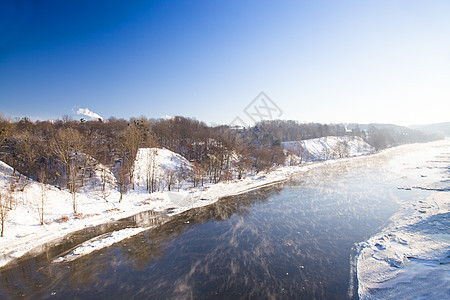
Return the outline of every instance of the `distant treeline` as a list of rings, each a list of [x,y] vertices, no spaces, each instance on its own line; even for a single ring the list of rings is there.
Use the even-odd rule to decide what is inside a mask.
[[[38,181],[72,189],[89,174],[96,163],[100,163],[113,171],[116,177],[119,190],[124,191],[128,187],[133,187],[133,169],[138,149],[154,147],[166,148],[183,156],[192,163],[193,169],[190,180],[197,184],[206,180],[214,183],[240,177],[246,172],[258,172],[285,163],[285,154],[280,145],[281,142],[317,138],[327,136],[357,136],[362,138],[378,150],[405,143],[424,142],[439,139],[443,136],[426,134],[418,131],[394,125],[370,126],[363,130],[356,124],[347,127],[341,124],[301,124],[295,121],[276,120],[259,122],[255,126],[247,128],[232,128],[228,126],[209,126],[197,120],[183,117],[175,117],[168,119],[148,119],[144,117],[127,120],[112,118],[106,121],[76,121],[66,117],[61,120],[32,122],[26,118],[14,121],[0,117],[0,159],[21,173]]]

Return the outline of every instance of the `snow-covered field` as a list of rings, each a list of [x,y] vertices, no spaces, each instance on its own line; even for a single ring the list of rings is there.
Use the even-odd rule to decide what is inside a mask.
[[[423,178],[431,178],[425,183],[414,186],[398,187],[410,191],[421,189],[432,191],[428,198],[415,202],[405,199],[401,200],[401,210],[391,218],[391,223],[379,233],[360,245],[361,249],[357,261],[357,273],[359,284],[358,292],[361,299],[448,299],[450,295],[450,200],[450,139],[434,143],[437,154],[435,158],[418,167]]]

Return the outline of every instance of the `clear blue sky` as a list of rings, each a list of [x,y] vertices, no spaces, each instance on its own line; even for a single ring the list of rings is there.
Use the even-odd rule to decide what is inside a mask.
[[[237,116],[246,117],[242,110],[263,90],[283,111],[281,118],[309,122],[384,122],[404,125],[450,121],[450,1],[163,1],[0,0],[0,112],[13,117],[27,116],[36,119],[55,119],[67,114],[77,118],[76,109],[87,108],[105,118],[112,116],[125,118],[143,116],[158,118],[167,115],[181,115],[216,124],[227,124]]]

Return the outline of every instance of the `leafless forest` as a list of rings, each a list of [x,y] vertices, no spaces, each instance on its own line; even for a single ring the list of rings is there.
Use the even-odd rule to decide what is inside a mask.
[[[442,138],[438,135],[426,135],[418,131],[394,125],[372,126],[362,129],[356,124],[347,127],[342,124],[300,124],[295,121],[274,120],[261,122],[250,128],[232,128],[228,126],[209,126],[197,120],[183,117],[175,117],[168,119],[149,119],[142,117],[128,120],[112,118],[105,121],[72,120],[68,116],[56,121],[31,121],[27,118],[12,120],[2,117],[0,121],[0,160],[11,166],[19,173],[43,183],[50,184],[73,191],[78,186],[83,184],[83,179],[90,176],[96,164],[101,164],[112,170],[117,181],[117,188],[121,193],[133,187],[133,166],[139,148],[165,148],[179,154],[192,163],[193,169],[189,172],[182,170],[171,176],[182,176],[195,186],[207,181],[214,183],[240,177],[245,173],[256,173],[284,163],[287,153],[281,148],[280,143],[286,141],[296,141],[327,136],[339,136],[348,135],[361,137],[377,150],[405,143],[427,141]]]

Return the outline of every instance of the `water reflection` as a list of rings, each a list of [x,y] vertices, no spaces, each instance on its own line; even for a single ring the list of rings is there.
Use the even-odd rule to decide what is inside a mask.
[[[350,250],[354,244],[364,240],[386,222],[396,209],[395,199],[405,197],[424,197],[423,193],[396,189],[405,179],[403,174],[394,173],[386,168],[386,157],[375,157],[316,168],[295,178],[287,184],[259,190],[243,195],[225,198],[210,206],[194,209],[174,217],[164,224],[107,248],[70,262],[51,264],[46,258],[25,260],[0,274],[0,298],[69,298],[96,299],[100,298],[205,299],[262,299],[339,299],[346,298],[350,271]],[[46,254],[50,259],[56,255]]]
[[[90,291],[98,289],[98,281],[102,286],[107,285],[103,277],[111,271],[111,267],[116,268],[124,264],[128,265],[136,270],[142,270],[149,262],[161,260],[170,241],[182,235],[186,228],[210,222],[216,222],[229,219],[233,214],[244,216],[248,214],[253,203],[264,203],[269,195],[278,193],[282,186],[263,189],[253,192],[237,201],[232,198],[225,198],[212,205],[195,209],[177,216],[168,222],[164,215],[151,212],[145,212],[129,218],[81,230],[52,243],[46,244],[33,252],[40,254],[34,256],[30,255],[19,260],[1,272],[0,283],[0,297],[13,298],[18,296],[29,298],[62,295],[61,289],[77,291]],[[107,233],[127,227],[147,227],[164,222],[168,223],[131,239],[126,240],[114,247],[96,252],[90,256],[82,257],[73,262],[59,265],[49,263],[55,258],[69,251],[81,243],[102,233]],[[108,290],[101,287],[99,290]]]

